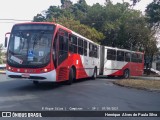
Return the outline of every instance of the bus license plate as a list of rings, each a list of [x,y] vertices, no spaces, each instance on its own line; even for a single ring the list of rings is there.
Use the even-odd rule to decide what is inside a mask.
[[[30,74],[22,74],[22,77],[27,78],[31,77],[30,76]]]

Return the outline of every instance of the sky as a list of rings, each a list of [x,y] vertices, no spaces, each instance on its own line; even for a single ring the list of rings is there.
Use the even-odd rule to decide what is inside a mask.
[[[2,20],[3,19],[9,19],[28,20],[33,20],[33,17],[37,15],[37,14],[42,12],[48,9],[50,5],[60,6],[61,4],[60,0],[1,0],[0,3],[0,43],[3,43],[4,45],[5,33],[10,32],[13,25],[17,23],[24,22],[26,21],[22,21]],[[136,4],[135,9],[140,10],[144,13],[145,8],[148,4],[152,2],[154,0],[140,0],[142,1]],[[86,0],[86,1],[88,5],[92,5],[96,3],[99,3],[103,5],[105,2],[105,0]],[[122,0],[111,0],[114,4],[118,2],[122,2]],[[74,3],[76,3],[78,1],[76,0],[70,0]],[[130,0],[125,0],[123,1],[127,2]]]

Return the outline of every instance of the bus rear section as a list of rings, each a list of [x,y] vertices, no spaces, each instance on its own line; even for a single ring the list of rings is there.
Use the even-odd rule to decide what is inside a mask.
[[[33,23],[27,23],[17,24],[13,26],[10,36],[7,53],[7,70],[6,72],[8,77],[15,78],[22,78],[26,80],[33,80],[35,84],[40,81],[47,82],[45,81],[56,82],[67,81],[70,85],[74,80],[84,78],[91,77],[95,78],[99,72],[99,63],[100,65],[99,56],[99,45],[84,37],[58,24],[50,23],[42,23],[44,22],[37,23],[31,22]]]
[[[115,76],[120,76],[124,78],[129,78],[131,76],[141,76],[143,74],[144,64],[144,54],[140,52],[133,51],[122,49],[121,49],[110,47],[105,46],[101,48],[101,50],[104,54],[102,55],[105,55],[100,58],[103,59],[99,61],[101,61],[101,72],[99,72],[103,75],[114,77]]]

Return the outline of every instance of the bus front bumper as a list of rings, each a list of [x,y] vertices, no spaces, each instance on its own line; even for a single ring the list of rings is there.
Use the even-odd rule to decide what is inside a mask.
[[[50,82],[56,82],[56,72],[57,71],[53,70],[49,72],[37,74],[27,73],[19,73],[13,72],[6,70],[6,75],[11,78],[17,78],[27,80],[39,81]]]

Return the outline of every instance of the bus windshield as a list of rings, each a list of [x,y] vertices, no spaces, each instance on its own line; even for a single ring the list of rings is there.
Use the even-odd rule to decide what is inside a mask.
[[[55,26],[54,25],[42,24],[21,24],[23,25],[18,25],[14,26],[11,33],[10,40],[8,48],[8,58],[7,56],[8,63],[9,65],[17,67],[33,67],[35,68],[45,66],[49,63],[50,59],[51,44]]]

